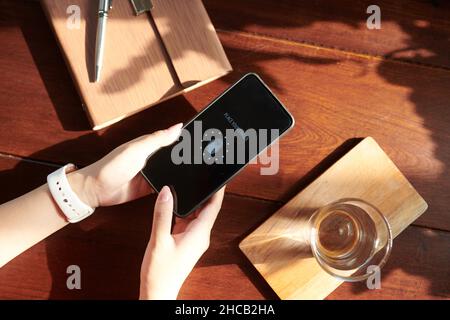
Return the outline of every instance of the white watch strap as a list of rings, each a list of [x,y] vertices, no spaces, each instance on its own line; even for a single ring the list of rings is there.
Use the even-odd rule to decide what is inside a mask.
[[[73,164],[69,164],[46,176],[49,189],[54,199],[70,223],[78,222],[91,215],[95,210],[83,202],[75,193],[70,186],[66,176],[66,171],[69,172],[77,168]]]

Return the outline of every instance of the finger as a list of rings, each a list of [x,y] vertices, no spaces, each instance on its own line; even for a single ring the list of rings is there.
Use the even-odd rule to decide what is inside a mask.
[[[210,230],[213,226],[215,221],[221,208],[224,196],[225,190],[225,186],[215,193],[201,209],[198,214],[198,216],[196,220],[200,223],[204,225]]]
[[[149,154],[155,151],[160,148],[168,145],[176,141],[180,135],[183,123],[178,123],[164,130],[160,130],[148,135],[143,136],[132,141],[140,148],[145,148],[145,151]]]
[[[169,145],[177,140],[181,133],[183,123],[179,123],[164,130],[160,130],[148,135],[141,136],[129,142],[125,145],[127,152],[128,158],[135,163],[138,162],[141,168],[145,165],[145,162],[148,156],[160,148]]]
[[[152,234],[151,237],[156,240],[162,237],[169,236],[171,233],[171,227],[173,211],[173,197],[170,190],[167,186],[164,186],[159,193],[155,204],[153,220]]]

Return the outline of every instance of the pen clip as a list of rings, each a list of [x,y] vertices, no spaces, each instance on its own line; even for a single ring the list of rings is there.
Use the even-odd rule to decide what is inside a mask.
[[[112,0],[99,0],[99,13],[107,14],[112,8]]]
[[[136,16],[141,14],[145,12],[151,12],[149,11],[153,8],[153,4],[151,0],[130,0],[131,3],[135,12]]]

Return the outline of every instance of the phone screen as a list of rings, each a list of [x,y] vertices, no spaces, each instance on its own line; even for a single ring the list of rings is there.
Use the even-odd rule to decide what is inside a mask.
[[[174,200],[174,213],[179,216],[186,216],[193,211],[226,183],[261,152],[294,124],[293,118],[258,76],[254,74],[247,74],[211,103],[183,128],[182,133],[178,141],[171,145],[160,149],[150,156],[142,172],[145,177],[158,192],[165,184],[171,189]]]

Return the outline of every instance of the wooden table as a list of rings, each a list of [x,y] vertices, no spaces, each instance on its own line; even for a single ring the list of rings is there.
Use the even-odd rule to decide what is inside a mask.
[[[430,205],[428,211],[395,240],[392,256],[382,273],[382,290],[368,290],[364,284],[343,284],[328,299],[387,299],[450,298],[450,46],[450,5],[447,1],[403,0],[378,0],[382,15],[382,30],[367,30],[366,25],[368,1],[329,1],[207,0],[205,3],[234,69],[233,73],[185,96],[172,99],[100,132],[91,132],[52,32],[37,1],[0,1],[0,202],[12,199],[43,183],[56,164],[71,162],[82,165],[95,161],[114,147],[130,139],[177,122],[187,120],[243,73],[251,71],[259,73],[296,117],[297,125],[280,143],[280,172],[273,176],[261,176],[257,166],[250,166],[229,185],[223,209],[213,231],[210,249],[199,262],[182,289],[179,298],[234,299],[253,299],[277,297],[237,248],[238,242],[285,202],[304,187],[353,146],[362,137],[373,136]],[[101,209],[91,218],[65,228],[33,247],[0,270],[0,298],[74,299],[79,298],[137,298],[140,264],[149,235],[154,195],[129,204]],[[66,268],[73,263],[82,268],[82,290],[69,291],[66,287]]]

